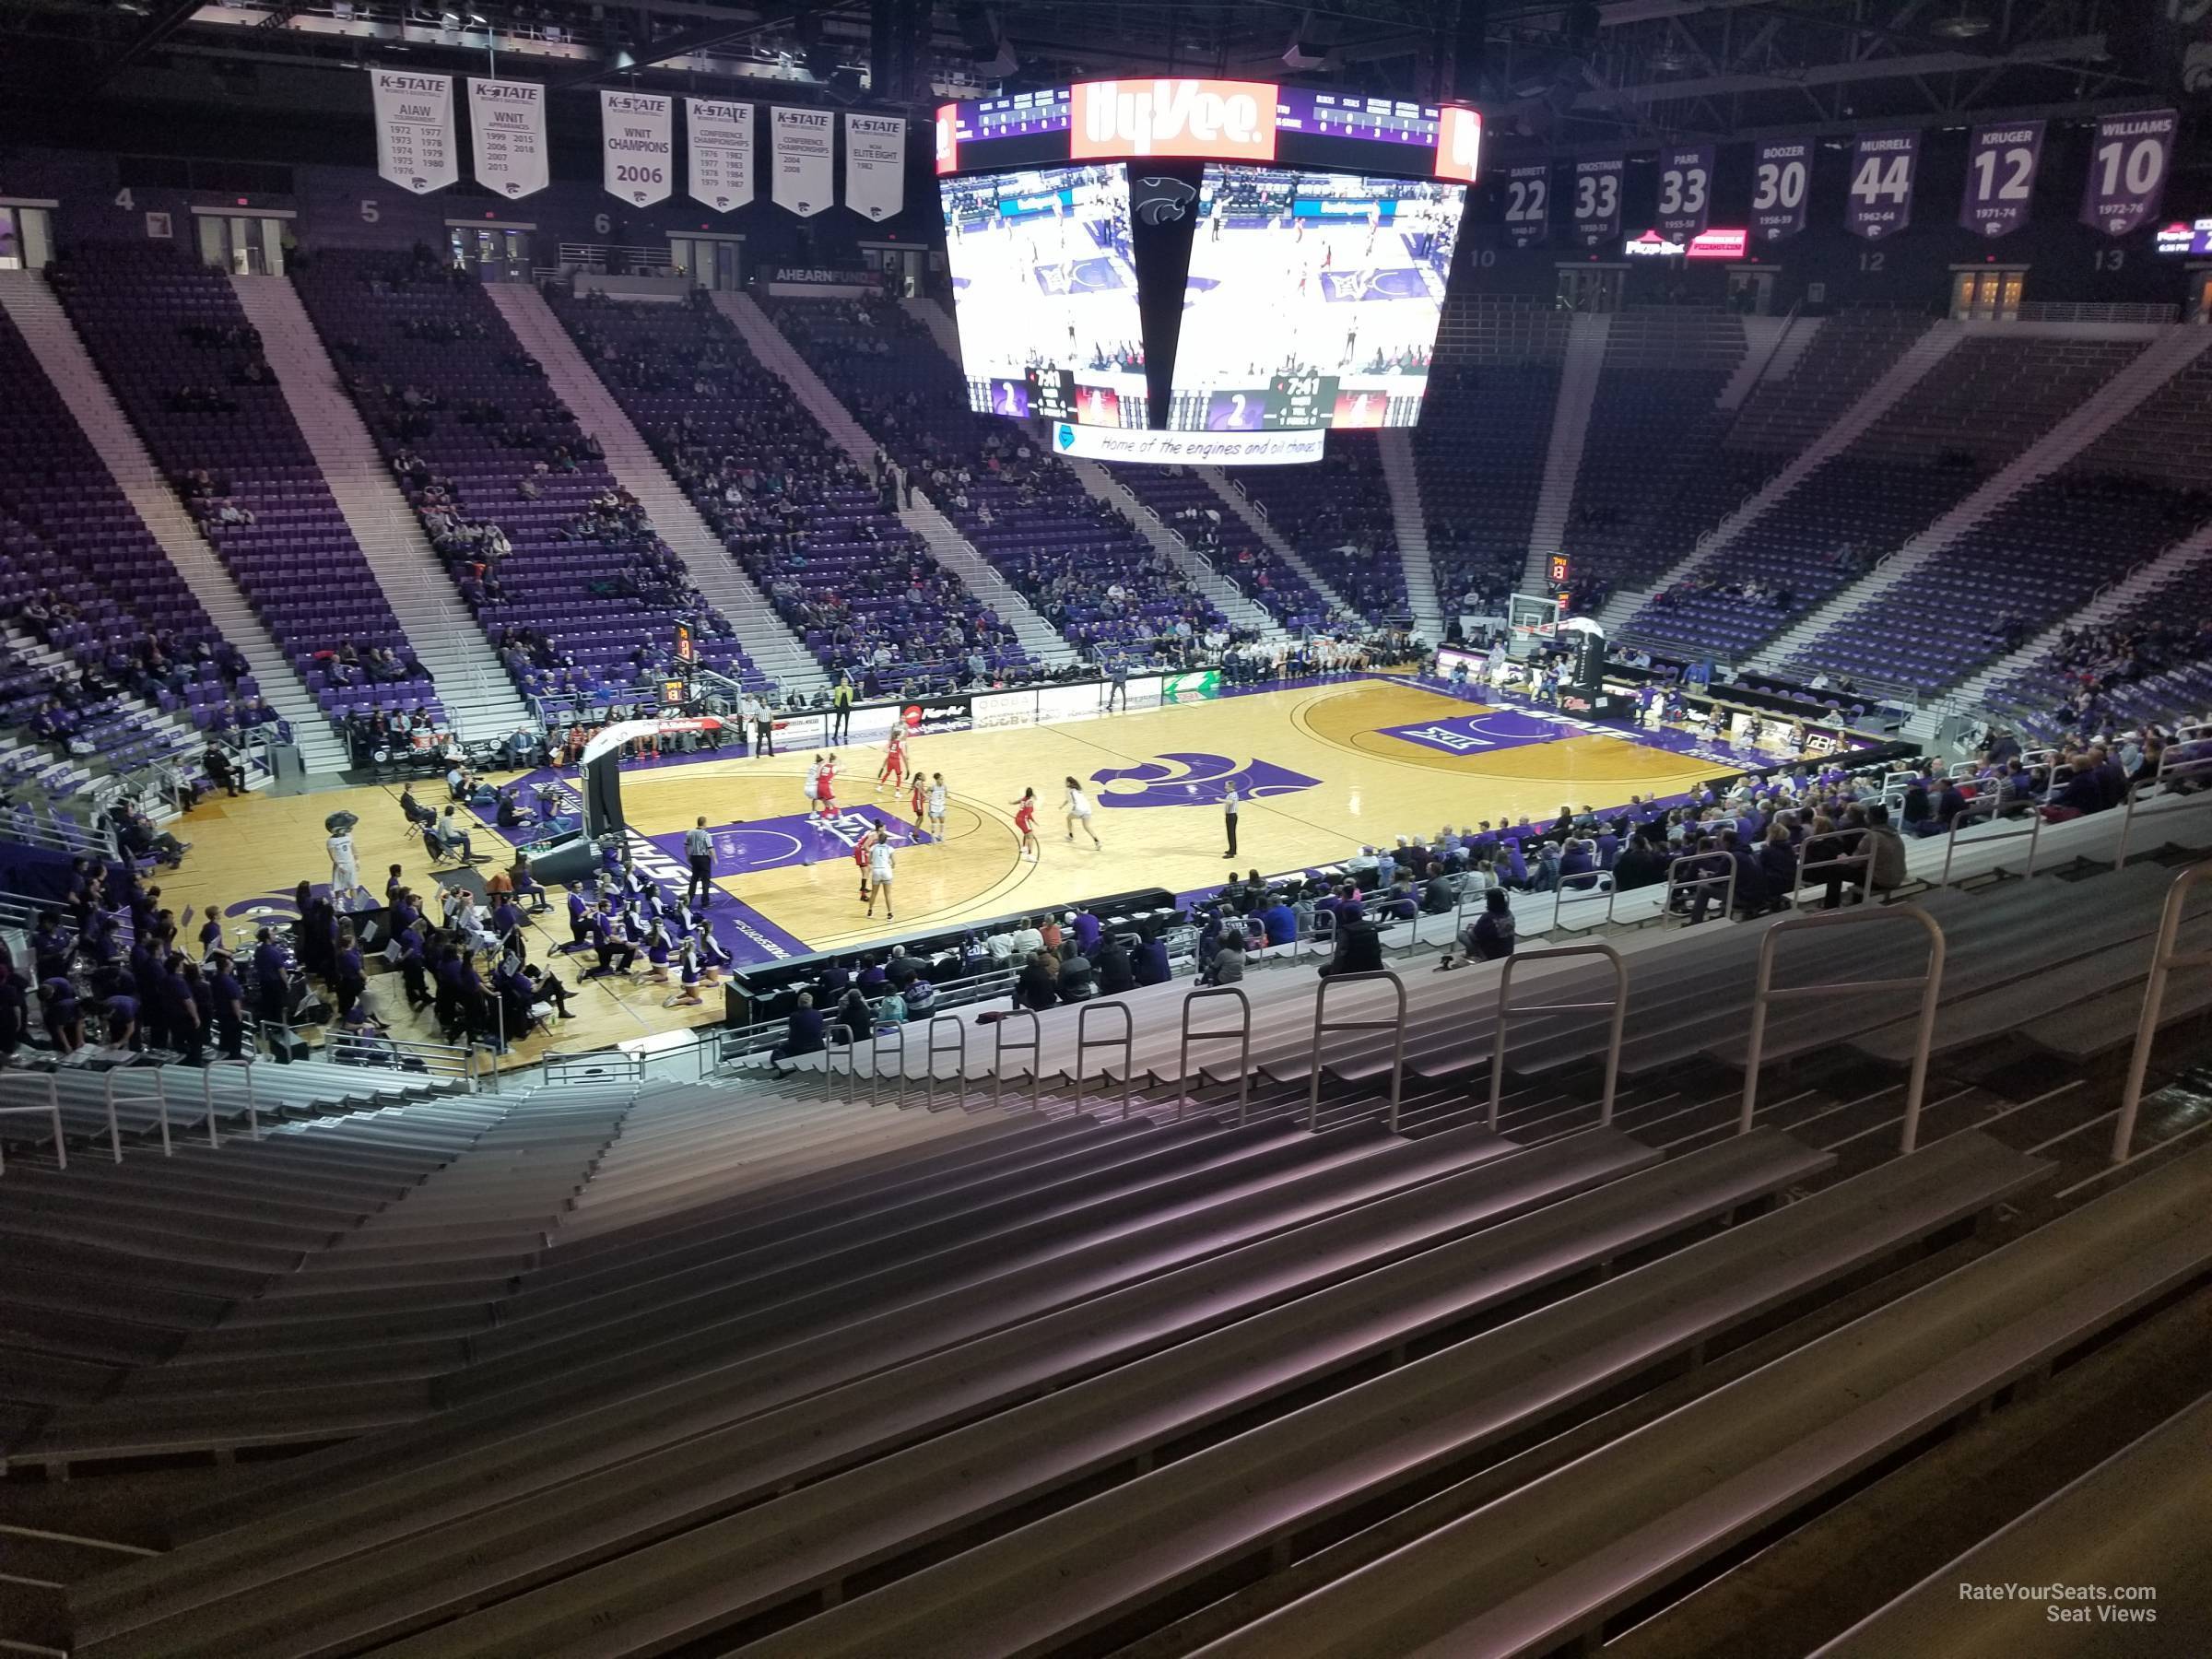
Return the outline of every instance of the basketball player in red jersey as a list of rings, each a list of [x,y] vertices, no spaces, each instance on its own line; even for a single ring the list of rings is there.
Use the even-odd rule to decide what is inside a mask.
[[[853,857],[858,870],[859,896],[865,906],[872,896],[871,875],[871,854],[874,842],[879,831],[873,828],[864,831],[853,845]]]
[[[1030,862],[1037,862],[1039,857],[1039,841],[1034,828],[1036,804],[1034,788],[1028,788],[1019,801],[1014,804],[1016,809],[1014,822],[1019,836],[1018,850],[1020,857]]]
[[[894,795],[902,785],[906,761],[904,731],[896,725],[889,734],[885,758],[879,770],[877,782],[879,794],[888,783]]]
[[[924,822],[926,801],[926,786],[924,777],[917,768],[912,778],[910,792],[910,818],[916,830],[917,839],[921,837]]]
[[[833,753],[826,759],[817,778],[816,788],[818,803],[818,815],[824,819],[831,819],[837,816],[834,793],[836,764],[836,758]]]

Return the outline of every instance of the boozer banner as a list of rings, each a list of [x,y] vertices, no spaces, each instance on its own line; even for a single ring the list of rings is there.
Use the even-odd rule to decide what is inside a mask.
[[[823,212],[832,202],[833,115],[826,111],[775,106],[771,108],[771,198],[775,205],[805,218]]]
[[[1663,150],[1658,158],[1656,216],[1658,229],[1668,237],[1682,241],[1694,237],[1707,229],[1715,151],[1712,145]]]
[[[715,99],[688,98],[688,194],[717,212],[734,211],[754,200],[755,104]]]
[[[1971,135],[1959,226],[1989,240],[2023,229],[2029,222],[2031,194],[2044,129],[2042,121],[2024,121],[1975,128]]]
[[[1855,142],[1844,228],[1854,234],[1873,241],[1893,235],[1909,226],[1920,135],[1917,131],[1863,134]]]
[[[1796,236],[1806,229],[1813,140],[1807,135],[1764,141],[1756,147],[1749,229],[1755,241],[1771,242]]]
[[[1619,237],[1621,225],[1621,190],[1625,171],[1625,157],[1618,155],[1583,159],[1574,163],[1572,200],[1570,205],[1577,242],[1585,249],[1606,245]]]
[[[2127,235],[2158,217],[2171,162],[2179,116],[2173,109],[2102,117],[2099,122],[2091,153],[2080,221],[2117,237]]]
[[[646,206],[667,199],[673,189],[672,99],[665,95],[602,90],[604,185],[607,192],[634,206]]]
[[[842,114],[845,155],[845,206],[873,221],[899,214],[903,205],[907,122],[900,116],[846,112]]]
[[[378,171],[382,177],[411,192],[422,194],[454,183],[458,175],[449,76],[381,68],[371,71],[378,149]]]
[[[1548,236],[1548,194],[1550,187],[1550,165],[1547,161],[1510,166],[1503,176],[1502,218],[1508,239],[1516,249],[1542,244]]]
[[[544,189],[548,182],[543,85],[535,83],[470,78],[468,86],[476,180],[500,196],[512,200]]]

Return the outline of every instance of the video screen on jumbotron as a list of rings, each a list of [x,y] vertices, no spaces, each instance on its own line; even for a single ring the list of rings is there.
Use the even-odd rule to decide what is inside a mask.
[[[1465,185],[1430,181],[1209,163],[1204,172],[1172,376],[1171,428],[1214,431],[1412,425],[1418,420],[1465,197]]]
[[[1136,274],[1131,259],[1129,198],[1125,169],[1118,164],[1086,164],[946,179],[939,182],[962,360],[975,410],[1017,418],[1077,418],[1101,425],[1144,424],[1144,352]]]

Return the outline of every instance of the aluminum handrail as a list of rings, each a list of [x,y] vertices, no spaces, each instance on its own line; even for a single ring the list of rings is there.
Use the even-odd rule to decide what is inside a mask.
[[[1129,1117],[1134,1067],[1134,1019],[1125,1003],[1092,1000],[1085,1002],[1078,1012],[1074,1065],[1074,1099],[1077,1111],[1082,1111],[1087,1067],[1086,1055],[1091,1048],[1119,1046],[1123,1049],[1124,1065],[1121,1093],[1121,1117]],[[1088,1035],[1088,1025],[1093,1014],[1119,1014],[1122,1026],[1120,1038],[1108,1037],[1095,1038]]]
[[[1240,1041],[1237,1124],[1241,1127],[1247,1123],[1249,1105],[1252,1009],[1249,995],[1238,985],[1195,989],[1187,993],[1182,1005],[1179,1050],[1176,1120],[1182,1121],[1188,1104],[1190,1086],[1189,1053],[1192,1043],[1234,1039]],[[1193,1006],[1201,1000],[1233,998],[1240,1005],[1241,1018],[1238,1027],[1195,1030],[1192,1030]]]
[[[1939,924],[1916,905],[1902,905],[1791,916],[1771,924],[1761,938],[1738,1130],[1747,1134],[1753,1125],[1769,1007],[1773,1002],[1920,988],[1922,997],[1909,1080],[1900,1152],[1914,1151],[1946,957],[1947,942]],[[1902,920],[1918,924],[1929,937],[1929,957],[1922,975],[1880,980],[1836,982],[1775,989],[1771,982],[1778,940],[1787,933]]]
[[[897,1083],[893,1097],[893,1105],[903,1111],[906,1087],[906,1027],[901,1023],[886,1029],[879,1026],[871,1031],[869,1041],[870,1072],[869,1103],[872,1108],[879,1103],[881,1080],[883,1076],[882,1056],[888,1041],[897,1056]]]
[[[935,1092],[937,1081],[936,1062],[940,1053],[953,1053],[956,1061],[954,1107],[965,1111],[967,1079],[967,1023],[956,1015],[945,1014],[932,1017],[926,1023],[924,1110],[936,1111]],[[938,1029],[947,1025],[952,1027],[957,1041],[950,1046],[938,1042]]]
[[[2026,837],[2029,841],[2028,857],[2022,875],[2030,877],[2035,874],[2043,816],[2032,802],[2005,800],[2001,794],[1986,799],[1976,797],[1954,819],[1948,834],[1938,888],[1949,888],[1953,861],[1963,832],[1974,820],[1993,821],[2025,812],[2029,821],[2027,829],[2015,828],[1974,838],[1973,844],[1978,846]]]
[[[1033,1112],[1039,1109],[1041,1079],[1041,1024],[1035,1010],[1016,1008],[1001,1018],[994,1026],[992,1102],[994,1110],[1001,1108],[1005,1076],[1005,1063],[1008,1052],[1027,1053],[1030,1057],[1030,1109]],[[1029,1021],[1030,1036],[1025,1042],[1009,1044],[1006,1040],[1007,1028],[1018,1018]]]
[[[58,1086],[50,1076],[48,1082],[48,1100],[42,1103],[0,1107],[0,1115],[17,1115],[45,1112],[50,1118],[58,1170],[65,1171],[67,1164],[66,1150],[58,1100]],[[0,1175],[5,1173],[5,1142],[0,1138]],[[115,1147],[115,1161],[120,1162],[120,1146],[117,1140],[112,1143]],[[114,1122],[111,1106],[111,1135],[114,1135]]]
[[[1785,901],[1791,910],[1802,909],[1801,896],[1807,885],[1806,878],[1808,871],[1859,866],[1870,870],[1873,853],[1870,845],[1864,851],[1845,853],[1832,858],[1807,863],[1806,854],[1814,840],[1855,838],[1856,844],[1865,844],[1867,831],[1864,826],[1849,826],[1817,835],[1809,830],[1796,846],[1796,868],[1790,892]]]
[[[1322,1040],[1331,1031],[1394,1030],[1387,1121],[1388,1129],[1394,1134],[1398,1128],[1403,1079],[1407,999],[1404,982],[1396,972],[1385,970],[1331,976],[1323,980],[1316,996],[1305,1128],[1310,1132],[1316,1130],[1322,1072]],[[1395,1016],[1391,1019],[1328,1021],[1325,1014],[1330,992],[1346,984],[1379,981],[1386,981],[1394,988]]]
[[[2154,945],[2143,1004],[2112,1143],[2112,1162],[2121,1164],[2129,1157],[2148,1067],[2170,976],[2174,970],[2212,966],[2212,950],[2182,952],[2175,948],[2189,891],[2212,870],[2212,864],[2199,863],[2181,871],[2169,885]]]
[[[1670,862],[1665,881],[1661,921],[1680,914],[1685,918],[1685,925],[1696,924],[1697,917],[1691,902],[1686,902],[1678,912],[1675,902],[1678,894],[1686,896],[1720,884],[1723,888],[1718,914],[1724,922],[1733,917],[1736,868],[1734,858],[1728,858],[1726,871],[1712,875],[1683,877],[1685,868],[1705,860],[1726,856],[1717,852],[1681,854]]]
[[[202,1083],[201,1093],[210,1147],[218,1147],[215,1103],[213,1098],[213,1078],[218,1066],[229,1065],[241,1067],[244,1077],[246,1095],[245,1104],[249,1122],[248,1138],[253,1142],[261,1139],[257,1110],[253,1095],[253,1067],[256,1061],[251,1056],[242,1056],[237,1060],[219,1059],[210,1060],[202,1066]]]
[[[1604,882],[1606,886],[1576,890],[1581,894],[1575,902],[1585,903],[1597,897],[1606,897],[1606,914],[1600,925],[1612,920],[1612,894],[1611,871],[1601,868],[1563,876],[1556,882],[1552,891],[1554,900],[1551,920],[1544,931],[1547,934],[1558,930],[1560,924],[1560,913],[1565,902],[1569,882]]]
[[[1487,1124],[1492,1134],[1499,1130],[1504,1076],[1504,1061],[1510,1017],[1515,1013],[1542,1016],[1612,1009],[1599,1126],[1611,1126],[1622,1049],[1629,981],[1624,961],[1618,950],[1601,941],[1519,951],[1504,959],[1498,990]],[[1512,1006],[1510,995],[1512,977],[1518,964],[1593,955],[1606,958],[1613,970],[1616,990],[1611,1001]]]
[[[2112,866],[2117,871],[2124,866],[2135,820],[2139,810],[2154,811],[2144,803],[2162,801],[2185,806],[2209,804],[2193,792],[2185,794],[2173,788],[2174,782],[2186,781],[2200,787],[2212,782],[2212,755],[2173,763],[2169,757],[2176,744],[2162,754],[2159,772],[2150,780],[2130,784],[2126,792],[2120,831]],[[2192,737],[2191,742],[2206,741],[2206,737]]]
[[[606,1049],[571,1053],[548,1053],[541,1058],[547,1085],[571,1081],[603,1082],[618,1077],[641,1085],[645,1081],[645,1057],[618,1049]]]

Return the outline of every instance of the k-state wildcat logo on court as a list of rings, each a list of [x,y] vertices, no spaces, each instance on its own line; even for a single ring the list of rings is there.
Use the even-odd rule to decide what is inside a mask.
[[[1240,766],[1229,756],[1176,752],[1131,768],[1104,770],[1092,773],[1092,781],[1100,785],[1100,805],[1110,807],[1152,807],[1220,805],[1232,784],[1245,800],[1289,794],[1319,786],[1321,781],[1256,759]],[[1136,787],[1116,790],[1113,784],[1132,784]]]

